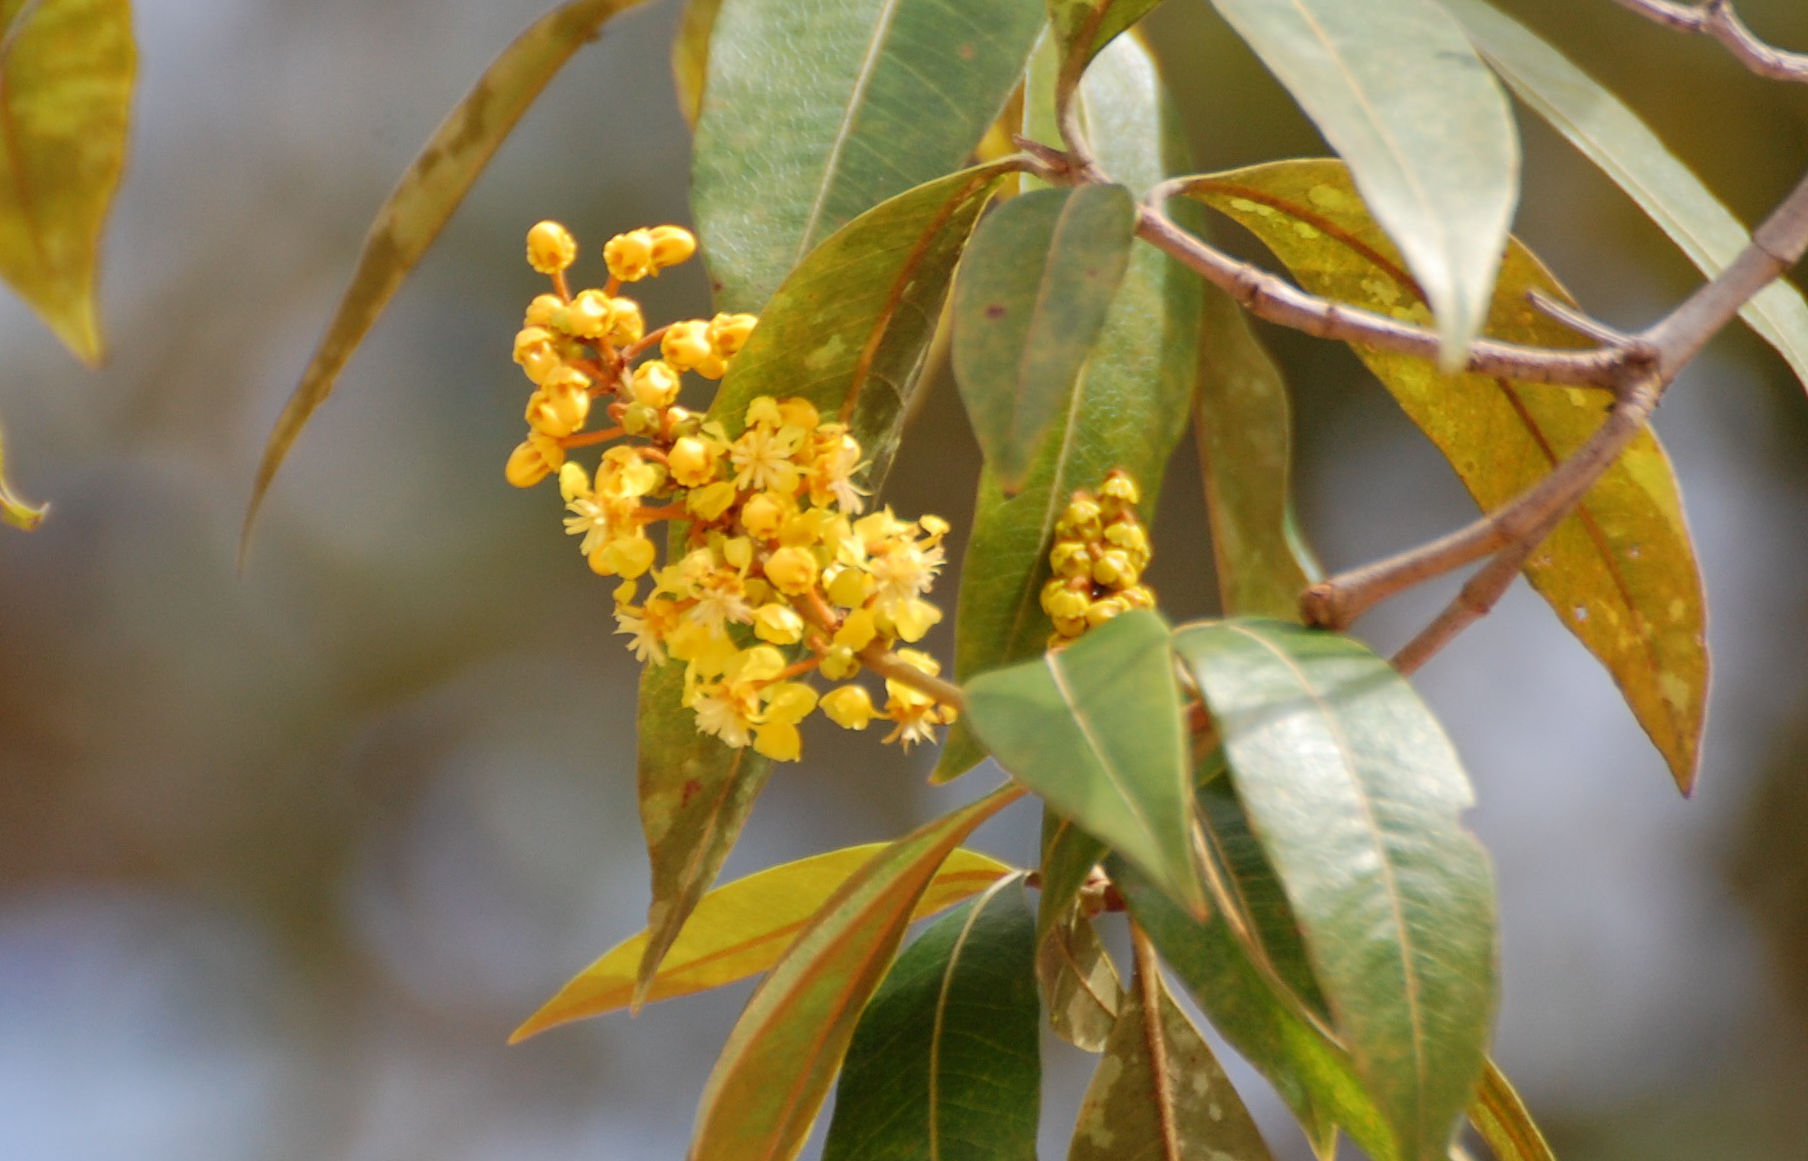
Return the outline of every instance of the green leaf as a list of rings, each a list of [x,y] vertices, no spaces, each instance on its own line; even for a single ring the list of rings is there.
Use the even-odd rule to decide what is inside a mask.
[[[899,957],[860,1018],[846,1055],[823,1153],[824,1161],[1035,1161],[1040,1083],[1038,1000],[1031,973],[1035,927],[1018,878],[1004,880],[933,925]]]
[[[5,474],[4,437],[0,431],[0,522],[23,531],[31,531],[40,524],[48,510],[48,505],[33,505],[25,501],[12,491]]]
[[[129,0],[0,0],[0,275],[31,306],[75,356],[93,366],[105,357],[95,304],[100,245],[108,211],[123,172],[136,61]]]
[[[1122,1161],[1126,1157],[1157,1158],[1161,1161],[1268,1161],[1270,1154],[1250,1114],[1198,1029],[1173,1000],[1159,971],[1139,972],[1082,1104],[1068,1157],[1070,1161]]]
[[[1497,1161],[1556,1161],[1553,1153],[1508,1079],[1491,1058],[1485,1062],[1482,1080],[1476,1097],[1469,1110],[1470,1120],[1487,1144]]]
[[[1117,1015],[1121,988],[1118,975],[1080,903],[1080,891],[1108,849],[1070,820],[1044,808],[1039,900],[1036,935],[1038,984],[1054,1031],[1068,1042],[1089,1052],[1101,1051]]]
[[[1299,543],[1293,525],[1290,495],[1292,424],[1289,390],[1278,366],[1252,330],[1245,311],[1215,287],[1206,289],[1198,387],[1194,402],[1194,420],[1221,603],[1226,614],[1298,619],[1300,594],[1316,577],[1316,564]]]
[[[894,842],[842,885],[755,992],[734,1027],[705,1087],[690,1153],[691,1161],[790,1161],[802,1145],[846,1049],[862,1008],[886,971],[917,903],[943,860],[983,821],[1021,796],[1021,788],[1007,786]]]
[[[1093,355],[1072,394],[1070,407],[1044,439],[1019,494],[1007,497],[991,473],[982,474],[957,603],[955,673],[963,679],[1040,653],[1052,629],[1038,602],[1056,519],[1076,488],[1095,488],[1113,467],[1125,468],[1143,487],[1143,517],[1152,519],[1167,461],[1182,432],[1195,377],[1201,280],[1150,246],[1136,246]],[[1154,60],[1133,34],[1111,41],[1083,77],[1079,97],[1081,118],[1103,163],[1114,178],[1136,193],[1186,167],[1187,155],[1177,116],[1166,98]],[[931,781],[945,782],[965,772],[986,756],[962,721],[952,727]],[[1026,118],[1035,121],[1033,103],[1026,103]]]
[[[1216,7],[1296,99],[1354,173],[1356,185],[1424,291],[1442,338],[1444,364],[1453,368],[1488,317],[1493,286],[1518,196],[1520,157],[1517,135],[1508,102],[1454,18],[1435,0],[1212,0]]]
[[[1623,102],[1531,31],[1482,0],[1446,0],[1488,62],[1522,100],[1560,132],[1611,179],[1659,226],[1706,276],[1718,275],[1749,243],[1749,235],[1736,218]],[[1797,288],[1781,278],[1752,299],[1741,312],[1743,318],[1782,355],[1803,383],[1808,385],[1808,303]]]
[[[956,381],[988,465],[1008,493],[1020,489],[1035,452],[1058,415],[1065,410],[1124,276],[1132,243],[1137,207],[1120,185],[1034,190],[1004,203],[975,230],[953,298],[951,357]]]
[[[952,171],[970,155],[1016,84],[1044,18],[1037,0],[1004,0],[978,7],[937,0],[726,0],[718,16],[697,132],[693,169],[693,206],[721,309],[757,311],[808,252],[847,221],[883,200]]]
[[[869,459],[867,481],[881,480],[899,438],[906,403],[915,388],[952,273],[973,222],[1009,168],[998,164],[951,175],[889,200],[848,224],[817,248],[781,287],[720,385],[709,415],[738,432],[748,403],[760,395],[802,397],[830,416],[846,414]],[[665,666],[643,674],[637,721],[641,812],[652,867],[653,895],[641,981],[648,987],[687,916],[713,881],[771,770],[767,760],[748,749],[732,749],[696,730],[694,712],[682,705],[682,666]]]
[[[1693,782],[1705,712],[1708,667],[1701,582],[1671,465],[1654,435],[1641,434],[1530,559],[1525,572],[1565,625],[1605,664],[1685,793]],[[1492,512],[1544,478],[1556,463],[1582,446],[1602,422],[1611,401],[1607,392],[1526,383],[1470,374],[1445,376],[1424,360],[1358,347],[1354,349],[1449,461],[1480,507]],[[1421,318],[1425,308],[1414,283],[1357,199],[1344,166],[1334,161],[1295,161],[1217,175],[1194,186],[1193,193],[1255,232],[1311,293],[1406,318]],[[1533,289],[1567,304],[1569,297],[1532,254],[1515,240],[1508,247],[1486,334],[1528,346],[1576,347],[1584,341],[1529,305]]]
[[[339,375],[405,278],[433,243],[498,148],[548,82],[579,49],[595,38],[604,21],[642,0],[572,0],[539,19],[507,47],[437,129],[386,200],[366,236],[351,282],[298,384],[285,405],[266,444],[241,533],[241,552],[274,476],[306,423],[332,392]]]
[[[687,0],[681,14],[672,49],[672,65],[680,112],[694,131],[701,111],[707,76],[710,38],[723,0]]]
[[[1059,812],[1145,870],[1185,907],[1203,913],[1205,901],[1193,859],[1188,825],[1191,789],[1180,700],[1166,622],[1151,610],[1133,610],[1093,630],[1065,648],[1048,652],[1040,659],[981,675],[967,685],[968,717],[979,737],[1005,768]]]
[[[1455,752],[1430,712],[1390,664],[1349,638],[1279,622],[1251,620],[1186,626],[1176,632],[1173,645],[1193,674],[1219,729],[1240,801],[1286,892],[1328,1008],[1371,1098],[1392,1126],[1406,1158],[1444,1160],[1461,1111],[1468,1105],[1480,1076],[1496,995],[1496,941],[1492,878],[1486,855],[1459,819],[1474,797]]]
[[[774,867],[710,891],[701,900],[665,958],[644,1000],[654,1002],[722,986],[768,970],[832,893],[887,845],[876,843],[837,850]],[[649,935],[644,931],[611,949],[572,979],[510,1036],[511,1045],[557,1025],[629,1007],[633,1001],[638,970]],[[958,848],[944,862],[918,904],[912,918],[922,918],[981,891],[1011,871],[1009,867],[977,852]]]
[[[1161,0],[1047,0],[1049,21],[1059,41],[1059,56],[1076,72],[1100,52],[1111,40],[1136,23],[1159,4]]]

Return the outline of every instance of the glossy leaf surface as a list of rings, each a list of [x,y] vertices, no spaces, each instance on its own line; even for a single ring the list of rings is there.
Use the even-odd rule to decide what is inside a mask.
[[[1638,116],[1617,97],[1523,25],[1481,0],[1445,0],[1489,63],[1526,105],[1545,119],[1609,177],[1657,224],[1704,274],[1712,277],[1722,270],[1749,244],[1749,234],[1722,202],[1663,143]],[[1740,315],[1785,358],[1801,382],[1808,385],[1808,305],[1798,288],[1781,279],[1752,298]]]
[[[1507,100],[1452,15],[1436,0],[1212,0],[1215,6],[1295,98],[1354,173],[1355,183],[1425,294],[1444,344],[1445,362],[1453,366],[1488,318],[1494,281],[1518,197],[1520,159],[1517,134]]]
[[[1176,632],[1174,642],[1218,725],[1239,799],[1286,893],[1333,1021],[1371,1098],[1392,1127],[1405,1158],[1441,1160],[1479,1079],[1496,998],[1496,944],[1492,877],[1486,855],[1459,819],[1474,797],[1453,749],[1432,714],[1389,663],[1349,638],[1280,622],[1252,620],[1191,625]]]
[[[693,130],[700,115],[707,76],[710,38],[723,0],[686,0],[674,39],[672,54],[673,73],[680,111]]]
[[[1022,795],[1020,788],[1005,787],[896,841],[852,876],[821,910],[749,1000],[714,1067],[704,1092],[689,1156],[692,1161],[790,1161],[801,1147],[843,1056],[864,1005],[884,976],[916,905],[943,860],[982,822]]]
[[[645,999],[654,1002],[729,984],[770,969],[813,915],[848,878],[887,846],[878,843],[842,849],[774,867],[712,890],[701,899],[666,956]],[[558,1025],[630,1006],[648,934],[644,931],[614,947],[572,979],[513,1033],[511,1044]],[[1011,872],[1009,867],[979,853],[961,849],[950,853],[918,903],[913,918],[921,918],[981,891]]]
[[[4,433],[0,431],[0,523],[25,531],[30,531],[39,525],[47,511],[47,505],[32,505],[13,492],[5,474]]]
[[[1005,880],[937,922],[901,954],[861,1016],[846,1055],[823,1155],[825,1161],[1034,1161],[1040,1091],[1039,1008],[1031,971],[1035,926],[1019,880]]]
[[[1648,431],[1635,440],[1528,562],[1526,576],[1567,626],[1605,665],[1685,792],[1692,784],[1705,712],[1708,671],[1701,581],[1670,462]],[[1358,347],[1358,354],[1443,454],[1483,510],[1495,510],[1545,477],[1555,464],[1582,446],[1604,419],[1610,400],[1605,392],[1525,383],[1470,374],[1445,376],[1423,360]],[[1361,205],[1342,165],[1333,161],[1296,161],[1256,167],[1205,179],[1193,193],[1255,232],[1311,293],[1421,322],[1426,309],[1414,282]],[[1490,336],[1536,347],[1584,346],[1574,333],[1533,309],[1527,298],[1532,289],[1569,303],[1562,288],[1529,251],[1515,241],[1508,249],[1487,330]]]
[[[889,200],[850,223],[814,251],[780,288],[719,387],[710,415],[738,432],[748,403],[760,394],[808,398],[827,416],[850,415],[853,431],[869,457],[866,481],[876,486],[896,446],[906,403],[917,382],[955,263],[974,220],[1007,169],[991,166],[954,174]],[[640,807],[652,870],[653,901],[641,978],[648,986],[690,910],[710,886],[771,771],[768,760],[748,749],[735,750],[697,731],[693,712],[682,705],[682,665],[647,669],[641,680],[638,725]]]
[[[693,165],[693,207],[721,310],[757,311],[810,250],[846,222],[882,201],[954,170],[970,155],[1016,84],[1044,17],[1037,0],[1007,0],[976,6],[945,0],[724,0],[713,34]]]
[[[1010,773],[1074,823],[1139,865],[1180,902],[1196,912],[1204,911],[1204,896],[1195,870],[1188,827],[1191,787],[1178,688],[1165,620],[1150,610],[1134,610],[1091,630],[1072,644],[1036,660],[981,675],[967,685],[969,719],[981,741]]]
[[[641,0],[571,0],[534,23],[503,51],[434,133],[381,207],[366,237],[349,286],[265,445],[243,528],[247,536],[275,474],[304,426],[331,394],[342,370],[408,274],[424,255],[522,115],[561,68],[613,16],[638,4]]]
[[[1039,189],[1009,200],[988,217],[974,233],[953,297],[952,365],[965,407],[989,467],[1008,493],[1020,488],[1035,452],[1060,413],[1068,408],[1078,377],[1091,354],[1128,264],[1136,206],[1122,186]]]
[[[1199,378],[1194,404],[1195,435],[1200,459],[1221,604],[1226,614],[1298,619],[1300,593],[1316,579],[1316,566],[1300,543],[1294,528],[1290,495],[1292,423],[1289,389],[1276,363],[1251,328],[1246,313],[1221,290],[1206,289]]]
[[[957,606],[954,670],[960,679],[1040,653],[1052,628],[1038,601],[1055,522],[1074,489],[1096,487],[1113,467],[1123,467],[1140,482],[1144,495],[1143,516],[1152,518],[1167,461],[1184,428],[1195,374],[1201,280],[1150,246],[1136,246],[1092,359],[1083,371],[1065,412],[1038,449],[1021,492],[1008,498],[991,473],[982,473]],[[1151,55],[1134,36],[1120,36],[1104,49],[1084,76],[1079,95],[1081,118],[1102,162],[1113,178],[1139,194],[1168,174],[1186,169],[1186,149]],[[985,757],[962,722],[952,727],[933,779],[946,782]],[[1045,120],[1026,104],[1029,126]]]
[[[1138,974],[1083,1101],[1068,1157],[1070,1161],[1122,1161],[1147,1158],[1156,1161],[1266,1161],[1271,1156],[1249,1112],[1198,1029],[1174,1001],[1159,974]]]
[[[103,343],[96,314],[99,253],[108,211],[123,173],[136,62],[129,0],[0,0],[0,275],[28,303],[74,355],[93,366],[103,359]]]

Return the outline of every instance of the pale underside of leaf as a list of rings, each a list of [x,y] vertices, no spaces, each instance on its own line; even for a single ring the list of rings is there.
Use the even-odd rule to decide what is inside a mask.
[[[76,358],[97,366],[105,356],[95,304],[101,241],[108,213],[124,169],[136,60],[129,0],[8,0],[0,6],[0,276],[21,295]]]
[[[1705,714],[1709,664],[1705,636],[1705,599],[1673,469],[1650,430],[1641,433],[1528,561],[1525,574],[1571,632],[1603,662],[1685,793],[1692,784]],[[1482,509],[1494,512],[1537,482],[1587,442],[1604,418],[1611,398],[1604,392],[1469,375],[1443,376],[1425,361],[1357,345],[1356,352],[1443,454]],[[1420,290],[1363,207],[1341,162],[1293,160],[1203,178],[1191,192],[1254,232],[1313,294],[1420,322],[1427,312]],[[1531,305],[1531,290],[1568,303],[1564,289],[1523,245],[1511,240],[1486,330],[1491,337],[1539,347],[1576,347],[1584,340]]]
[[[656,1002],[732,983],[769,969],[835,889],[886,846],[877,843],[830,852],[772,868],[709,891],[691,914],[654,977],[645,1002]],[[638,968],[650,935],[645,930],[611,949],[572,979],[513,1033],[511,1045],[557,1025],[629,1007],[633,1003]],[[981,891],[1009,873],[1011,868],[984,855],[961,849],[950,854],[921,898],[913,918],[921,918]]]
[[[1518,196],[1520,158],[1517,133],[1506,98],[1477,57],[1457,22],[1434,0],[1212,0],[1216,7],[1289,91],[1354,171],[1356,184],[1426,292],[1442,339],[1444,364],[1454,367],[1485,321],[1494,280]]]
[[[1705,275],[1716,276],[1749,244],[1750,237],[1740,222],[1628,106],[1533,32],[1482,0],[1444,0],[1465,25],[1481,53],[1526,105],[1548,121],[1613,181],[1658,225]],[[1808,303],[1796,287],[1781,278],[1746,304],[1741,316],[1783,356],[1803,384],[1808,386]]]
[[[506,48],[437,129],[385,201],[367,235],[349,285],[298,384],[285,405],[266,444],[241,533],[241,556],[269,485],[304,426],[333,391],[340,374],[398,288],[438,236],[499,147],[534,100],[568,60],[594,36],[605,21],[642,0],[572,0],[535,22]]]

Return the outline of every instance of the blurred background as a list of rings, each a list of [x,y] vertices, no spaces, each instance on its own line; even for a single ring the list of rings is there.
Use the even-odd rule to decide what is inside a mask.
[[[527,388],[509,359],[520,310],[540,282],[520,260],[523,230],[542,216],[568,221],[590,254],[613,231],[684,217],[688,146],[665,62],[676,5],[659,0],[620,19],[547,90],[348,371],[279,476],[242,576],[233,570],[237,533],[260,447],[342,289],[370,216],[430,129],[545,0],[448,5],[427,0],[192,0],[138,6],[142,68],[129,175],[108,236],[103,297],[112,363],[84,373],[11,296],[0,296],[0,403],[14,483],[55,510],[36,534],[0,533],[0,1156],[10,1161],[518,1161],[680,1157],[709,1065],[748,990],[745,986],[563,1029],[508,1050],[506,1033],[571,973],[643,923],[647,878],[632,789],[634,663],[611,635],[609,595],[562,534],[550,491],[515,492],[501,478]],[[1656,420],[1677,464],[1706,576],[1717,674],[1705,761],[1694,800],[1682,801],[1606,677],[1523,584],[1418,679],[1469,763],[1502,892],[1505,992],[1496,1050],[1568,1161],[1799,1157],[1808,1114],[1808,398],[1766,348],[1742,331],[1724,336],[1680,381]],[[1808,93],[1752,80],[1714,47],[1647,26],[1604,0],[1506,2],[1629,99],[1746,221],[1756,221],[1808,164]],[[1474,511],[1447,468],[1343,349],[1268,330],[1297,387],[1303,523],[1330,567],[1355,565],[1456,526]],[[1529,184],[1517,227],[1593,312],[1629,326],[1651,319],[1695,284],[1692,269],[1628,202],[1537,121],[1523,116]],[[922,785],[931,754],[899,755],[825,726],[774,780],[725,874],[736,875],[831,846],[889,837],[971,795],[987,776],[944,790]],[[1200,0],[1171,0],[1148,25],[1187,111],[1201,170],[1326,150],[1275,85]],[[902,512],[969,516],[978,454],[939,370],[885,493]],[[1156,585],[1176,619],[1215,609],[1191,446],[1176,456],[1157,531]],[[1088,1062],[1051,1039],[1043,1155],[1062,1156]],[[1446,584],[1384,606],[1358,627],[1380,649],[1398,646],[1451,592]],[[1808,10],[1794,0],[1748,0],[1741,10],[1771,40],[1808,48]],[[649,318],[706,309],[695,270],[667,275],[646,296]],[[1018,861],[1033,858],[1035,812],[1020,808],[982,833],[980,845]],[[1301,1157],[1302,1143],[1251,1080],[1279,1156]]]

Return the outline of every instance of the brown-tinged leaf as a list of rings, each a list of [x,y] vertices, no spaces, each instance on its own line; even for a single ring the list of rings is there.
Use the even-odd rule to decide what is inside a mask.
[[[1194,403],[1194,428],[1200,461],[1222,607],[1227,615],[1256,615],[1297,620],[1300,592],[1317,578],[1316,564],[1297,536],[1290,498],[1292,420],[1288,388],[1279,368],[1251,328],[1246,313],[1216,287],[1206,287],[1200,353],[1200,372]]]
[[[1701,582],[1671,465],[1656,438],[1646,431],[1634,442],[1527,564],[1527,577],[1567,626],[1606,666],[1685,793],[1693,783],[1709,679]],[[1425,360],[1359,347],[1355,350],[1444,455],[1482,509],[1493,511],[1530,487],[1589,439],[1612,402],[1607,392],[1526,383],[1470,374],[1446,376]],[[1423,298],[1388,240],[1369,217],[1340,161],[1287,161],[1202,178],[1191,193],[1254,231],[1311,293],[1423,324],[1430,317]],[[1533,289],[1565,303],[1573,301],[1530,251],[1514,240],[1506,253],[1484,334],[1531,346],[1576,347],[1584,340],[1529,305]]]
[[[708,67],[709,41],[723,0],[688,0],[681,15],[672,50],[672,65],[680,110],[687,123],[694,129],[701,112]]]
[[[1101,1051],[1117,1015],[1121,988],[1118,973],[1081,908],[1080,891],[1099,862],[1108,852],[1104,844],[1045,806],[1042,829],[1042,854],[1036,939],[1038,980],[1053,1029],[1065,1040],[1089,1052]]]
[[[864,1004],[884,976],[918,900],[943,861],[977,826],[1025,793],[1020,787],[1007,786],[894,842],[849,879],[825,905],[754,994],[729,1037],[706,1086],[690,1151],[690,1161],[790,1161],[802,1146],[844,1054]]]
[[[109,208],[123,172],[136,61],[129,0],[0,0],[0,273],[78,358],[93,366],[105,357],[95,304],[100,243]]]
[[[1469,1118],[1498,1161],[1556,1161],[1554,1154],[1530,1115],[1519,1095],[1496,1063],[1490,1058],[1485,1063],[1481,1084],[1469,1110]]]
[[[12,491],[5,474],[4,437],[0,431],[0,523],[26,531],[34,530],[42,520],[48,509],[48,505],[33,505],[23,500]]]
[[[1252,1117],[1198,1029],[1174,1001],[1151,955],[1146,967],[1140,957],[1135,986],[1130,991],[1083,1102],[1068,1157],[1072,1161],[1267,1161],[1270,1155]]]
[[[571,0],[534,23],[503,51],[427,142],[382,206],[366,238],[349,286],[265,446],[241,534],[241,556],[263,500],[276,473],[304,426],[333,391],[337,378],[404,279],[430,247],[504,139],[550,80],[608,19],[642,0]]]
[[[654,1002],[729,984],[769,969],[837,888],[888,845],[873,843],[829,852],[773,867],[717,888],[703,897],[665,958],[645,999]],[[649,935],[645,930],[611,949],[572,979],[511,1035],[511,1045],[557,1025],[628,1007],[633,1000],[637,972]],[[969,897],[1011,873],[1011,868],[978,852],[958,849],[949,854],[916,906],[912,919],[922,918]]]

